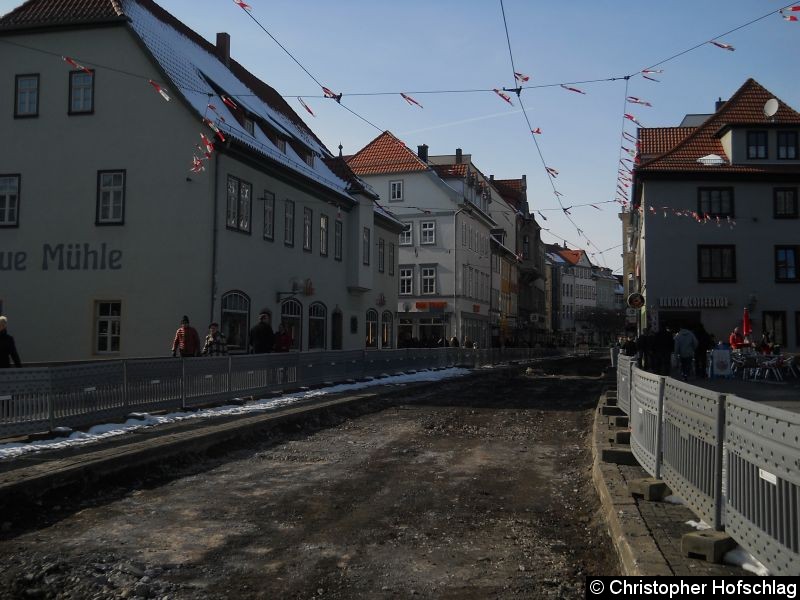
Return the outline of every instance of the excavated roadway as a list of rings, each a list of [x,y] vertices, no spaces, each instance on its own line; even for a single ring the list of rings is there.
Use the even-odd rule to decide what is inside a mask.
[[[619,569],[591,480],[590,432],[594,408],[603,384],[600,361],[582,358],[537,366],[535,372],[499,371],[444,383],[358,408],[334,408],[301,424],[285,424],[257,437],[216,448],[213,453],[192,454],[87,486],[81,493],[59,491],[34,502],[4,508],[0,546],[0,597],[47,598],[434,598],[438,599],[531,598],[583,598],[585,574],[617,574]]]

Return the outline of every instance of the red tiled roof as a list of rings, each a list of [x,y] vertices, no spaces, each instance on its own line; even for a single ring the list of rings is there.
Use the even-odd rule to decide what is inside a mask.
[[[695,131],[696,127],[661,127],[657,128],[641,128],[638,130],[639,152],[643,159],[651,158],[657,155],[662,154],[675,147],[689,135]]]
[[[387,131],[378,136],[348,160],[349,166],[358,176],[389,173],[415,172],[428,170],[428,165],[391,133]]]
[[[467,176],[468,172],[468,166],[464,162],[459,164],[439,165],[432,165],[433,170],[443,179],[451,178],[463,178]]]
[[[568,262],[573,265],[577,264],[581,259],[584,252],[581,250],[568,250],[562,249],[558,251],[558,254]]]
[[[0,30],[9,30],[33,27],[47,27],[119,21],[126,19],[118,0],[29,0],[23,4],[0,18]]]
[[[523,179],[514,179],[498,180],[496,179],[491,182],[495,188],[506,201],[511,203],[515,208],[520,209],[522,203],[526,198],[526,184]]]
[[[753,164],[721,165],[716,166],[699,164],[696,159],[712,154],[727,157],[717,132],[727,125],[760,125],[775,124],[800,125],[800,114],[778,99],[779,109],[773,119],[767,119],[763,113],[763,108],[767,100],[774,97],[769,91],[752,79],[748,79],[726,103],[704,123],[670,149],[652,158],[644,160],[636,169],[637,173],[673,171],[713,172],[718,173],[763,173],[798,172],[800,168],[790,165]]]

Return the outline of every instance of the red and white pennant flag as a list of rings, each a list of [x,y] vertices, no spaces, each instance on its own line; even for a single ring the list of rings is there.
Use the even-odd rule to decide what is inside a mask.
[[[514,106],[514,105],[509,95],[503,92],[496,88],[494,88],[493,91],[510,105]]]
[[[515,79],[518,83],[525,83],[529,81],[530,80],[529,76],[522,73],[516,72],[514,73]]]
[[[297,98],[299,102],[308,113],[315,117],[314,113],[308,105],[302,98],[299,97]]]
[[[546,166],[546,170],[551,177],[556,178],[559,174],[559,172],[554,168]]]
[[[193,156],[191,172],[197,173],[201,172],[205,170],[205,166],[203,164],[202,160],[196,156]]]
[[[62,56],[62,60],[63,60],[75,68],[80,70],[88,74],[92,74],[92,71],[86,67],[78,63],[71,58],[66,56]]]
[[[577,88],[572,87],[562,84],[559,86],[561,87],[569,91],[570,91],[586,95],[586,92],[583,91]]]
[[[712,40],[708,43],[710,43],[722,49],[724,49],[730,51],[734,51],[735,49],[732,45],[721,42],[715,41],[716,40]]]
[[[234,110],[238,110],[238,106],[229,96],[223,95],[221,98],[222,102],[231,109]]]
[[[214,131],[216,136],[220,139],[221,142],[225,143],[225,138],[223,134],[219,128],[214,122],[209,119],[204,118],[204,122],[208,127]]]
[[[410,105],[415,105],[419,107],[419,108],[423,108],[423,107],[420,103],[410,96],[404,93],[400,93],[401,97]]]
[[[323,85],[322,90],[325,97],[336,100],[339,103],[341,103],[342,93],[336,94],[331,90]]]
[[[800,5],[794,6],[783,9],[780,10],[781,15],[784,20],[789,21],[796,22],[799,20],[798,16],[787,14],[784,13],[795,12],[800,12]]]
[[[170,101],[170,97],[164,89],[157,83],[152,80],[149,80],[150,85],[167,101]]]
[[[207,152],[209,153],[213,152],[214,148],[213,142],[202,133],[200,133],[201,140]]]
[[[531,130],[531,133],[534,134],[540,134],[542,133],[541,129],[537,127],[537,128]]]
[[[641,127],[643,127],[643,126],[633,115],[626,113],[625,112],[624,117],[627,119],[635,123]]]
[[[236,4],[243,9],[247,11],[251,11],[252,9],[253,8],[242,0],[233,0],[235,4]]]
[[[646,101],[642,100],[637,97],[632,96],[628,96],[626,100],[630,103],[637,104],[649,107],[652,107],[652,104]]]

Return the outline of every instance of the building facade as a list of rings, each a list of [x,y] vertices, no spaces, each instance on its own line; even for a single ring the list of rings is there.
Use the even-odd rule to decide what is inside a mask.
[[[800,346],[800,232],[798,206],[800,182],[800,157],[798,150],[800,115],[751,78],[726,102],[719,102],[713,115],[694,115],[679,127],[639,129],[640,163],[634,170],[634,201],[635,283],[646,299],[639,316],[639,327],[686,326],[697,327],[701,324],[718,339],[726,339],[731,330],[742,322],[743,309],[749,309],[756,341],[766,332],[776,344],[795,352]]]
[[[181,315],[188,315],[202,335],[209,321],[220,322],[232,351],[246,351],[248,329],[262,310],[272,313],[274,328],[282,321],[291,329],[295,350],[388,347],[396,345],[397,243],[402,224],[376,205],[377,196],[323,145],[279,95],[230,57],[230,37],[219,34],[216,45],[208,42],[150,0],[94,2],[32,0],[0,19],[0,36],[11,43],[0,46],[3,87],[9,94],[0,94],[0,122],[11,143],[0,147],[0,306],[26,362],[168,355]]]

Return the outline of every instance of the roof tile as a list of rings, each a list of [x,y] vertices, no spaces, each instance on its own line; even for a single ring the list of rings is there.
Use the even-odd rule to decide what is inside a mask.
[[[390,132],[385,131],[347,160],[348,164],[355,173],[362,176],[367,175],[427,171],[429,166]]]
[[[9,30],[33,27],[46,27],[104,22],[124,20],[124,12],[117,0],[30,0],[0,18],[0,30]]]

